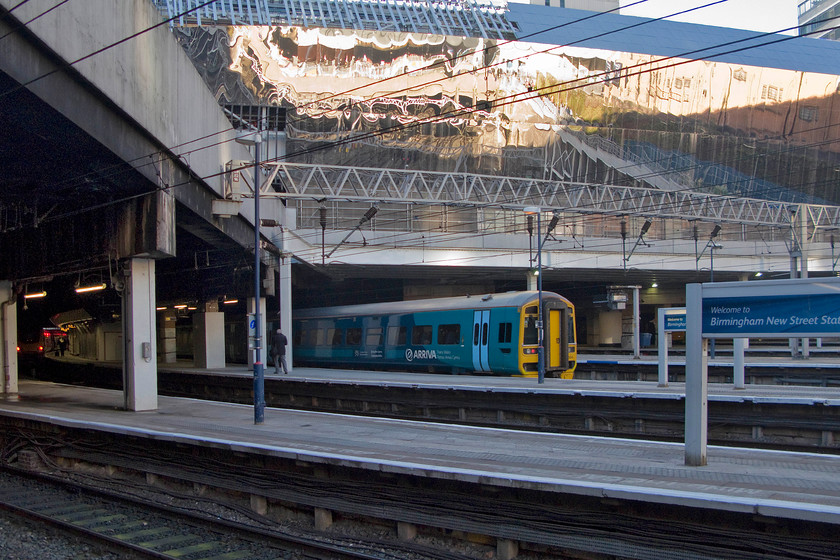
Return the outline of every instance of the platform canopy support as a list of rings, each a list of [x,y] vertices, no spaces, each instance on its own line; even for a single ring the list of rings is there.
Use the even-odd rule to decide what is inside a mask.
[[[155,289],[155,260],[147,258],[132,258],[125,261],[124,276],[123,309],[124,356],[123,366],[125,406],[127,410],[138,411],[156,410],[158,406],[157,389],[157,367]]]
[[[3,396],[18,394],[18,366],[16,344],[17,346],[17,316],[16,295],[11,281],[0,281],[0,363],[2,363],[3,381]]]

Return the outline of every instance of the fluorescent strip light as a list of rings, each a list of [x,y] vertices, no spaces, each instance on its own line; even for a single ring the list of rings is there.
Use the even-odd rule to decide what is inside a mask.
[[[223,304],[233,304],[238,303],[238,299],[230,299],[232,300],[227,300],[223,301]]]
[[[107,287],[105,283],[101,283],[101,284],[82,287],[75,288],[76,293],[84,293],[98,291],[103,290]]]
[[[47,293],[46,291],[40,291],[42,292],[31,293],[25,294],[24,297],[26,299],[34,299],[46,297]]]

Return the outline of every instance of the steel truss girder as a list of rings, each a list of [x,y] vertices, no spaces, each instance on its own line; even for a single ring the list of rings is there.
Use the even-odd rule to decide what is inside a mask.
[[[514,37],[517,29],[505,16],[506,9],[488,1],[476,0],[404,0],[397,2],[390,0],[220,0],[207,4],[205,0],[153,0],[159,9],[168,19],[178,16],[171,25],[293,25],[309,27],[424,33],[501,39]]]
[[[813,205],[724,196],[688,191],[664,191],[645,188],[472,174],[320,165],[274,162],[263,165],[277,167],[275,184],[282,183],[284,193],[265,188],[264,195],[295,199],[336,200],[498,208],[518,211],[528,206],[538,206],[548,211],[584,214],[630,215],[694,221],[777,227],[790,227],[799,212],[805,212],[806,225],[809,230],[840,227],[840,206]]]

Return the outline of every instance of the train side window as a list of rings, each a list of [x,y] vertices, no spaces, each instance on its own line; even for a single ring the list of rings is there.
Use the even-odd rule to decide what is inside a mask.
[[[412,344],[417,345],[430,345],[432,342],[433,330],[431,325],[415,325],[412,329]]]
[[[568,343],[573,344],[576,342],[575,337],[575,332],[574,317],[569,313],[568,322]]]
[[[318,329],[313,329],[313,345],[317,346],[321,346],[325,345],[325,329],[321,328],[316,328]]]
[[[407,330],[406,326],[389,326],[388,329],[388,346],[402,346],[406,344]]]
[[[332,329],[327,329],[327,339],[328,345],[335,346],[339,346],[342,344],[343,334],[343,329],[334,329],[330,328]]]
[[[486,346],[488,343],[488,336],[489,326],[486,322],[482,326],[482,346]]]
[[[293,345],[296,346],[300,346],[303,339],[303,330],[301,329],[297,329],[293,334]]]
[[[499,323],[499,330],[498,343],[510,343],[512,336],[512,323],[509,322],[505,323]]]
[[[360,345],[362,338],[362,329],[357,327],[347,328],[346,339],[346,344],[351,346],[355,346]]]
[[[473,346],[477,346],[479,345],[479,341],[480,325],[479,323],[475,323],[474,325],[473,342]]]
[[[381,346],[383,337],[383,330],[380,326],[375,328],[368,328],[366,334],[365,346]]]
[[[444,325],[439,325],[438,330],[438,344],[443,345],[456,345],[460,343],[460,324],[448,324]]]

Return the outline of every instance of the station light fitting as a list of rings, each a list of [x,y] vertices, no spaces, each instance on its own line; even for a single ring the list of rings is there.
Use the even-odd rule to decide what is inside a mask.
[[[760,272],[756,272],[754,276],[757,278],[762,277],[763,275],[763,273],[759,271]]]
[[[29,293],[24,294],[24,298],[27,299],[37,299],[45,297],[47,294],[47,292],[43,290],[42,291]]]
[[[93,285],[76,287],[75,290],[76,293],[86,293],[104,290],[107,287],[105,283],[101,283]]]
[[[186,309],[188,305],[184,304],[180,304],[178,305],[174,305],[173,308],[176,309]]]
[[[653,282],[651,285],[651,288],[658,288],[658,284],[657,282]]]
[[[227,299],[223,301],[223,304],[234,304],[238,303],[239,300],[237,299]]]
[[[165,306],[160,306],[155,308],[157,309],[155,310],[160,311],[165,310],[168,308]]]

